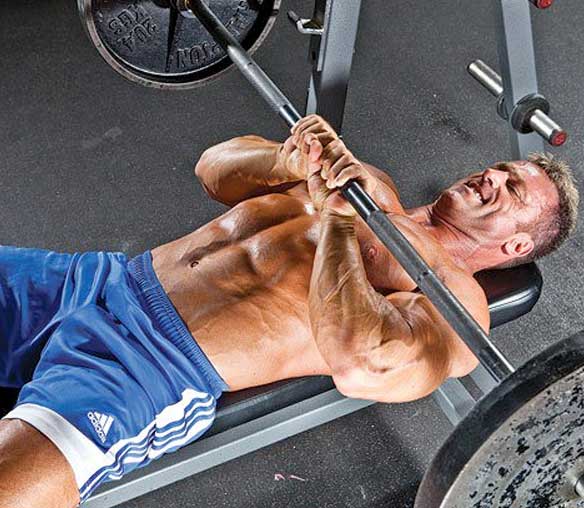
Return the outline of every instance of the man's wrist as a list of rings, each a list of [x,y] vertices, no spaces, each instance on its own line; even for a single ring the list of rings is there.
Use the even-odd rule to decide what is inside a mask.
[[[356,218],[356,214],[348,214],[342,213],[334,209],[328,208],[325,206],[321,211],[321,219],[325,221],[335,224],[344,225],[354,225]]]
[[[281,143],[278,147],[276,170],[278,176],[282,183],[306,180],[306,175],[301,170],[298,163],[287,149],[284,143]]]

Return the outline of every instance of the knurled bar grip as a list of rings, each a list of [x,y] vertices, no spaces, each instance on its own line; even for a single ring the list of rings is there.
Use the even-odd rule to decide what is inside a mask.
[[[349,181],[341,190],[342,194],[351,204],[363,219],[443,316],[479,359],[495,380],[499,381],[511,374],[514,370],[510,363],[494,345],[480,326],[424,260],[407,239],[356,181]],[[228,54],[233,62],[273,109],[292,127],[302,117],[286,97],[258,65],[252,59],[241,45],[216,16],[203,0],[189,0],[189,7],[209,32]]]
[[[535,109],[530,115],[529,120],[529,125],[533,131],[537,133],[553,146],[560,146],[564,144],[567,138],[567,134],[565,130],[554,121],[543,111],[539,109]],[[504,93],[503,82],[500,75],[480,59],[477,59],[469,64],[467,69],[470,75],[494,96],[498,98]],[[514,124],[513,128],[518,128]]]

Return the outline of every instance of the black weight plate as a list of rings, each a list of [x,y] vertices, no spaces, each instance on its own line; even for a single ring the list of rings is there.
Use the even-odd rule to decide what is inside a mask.
[[[77,0],[82,21],[91,40],[107,63],[126,78],[144,85],[163,88],[187,89],[199,85],[220,74],[231,65],[230,59],[196,18],[183,16],[170,0]],[[209,6],[246,49],[252,52],[260,46],[272,27],[279,9],[281,0],[209,0]]]
[[[416,498],[415,508],[567,508],[584,507],[584,501],[577,496],[574,489],[575,482],[584,472],[584,331],[556,344],[525,364],[479,401],[466,418],[462,420],[437,453],[425,475]]]

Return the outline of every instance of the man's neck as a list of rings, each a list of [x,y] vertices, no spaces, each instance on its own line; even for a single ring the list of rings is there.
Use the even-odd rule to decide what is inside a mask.
[[[473,274],[486,268],[479,260],[478,252],[479,248],[477,242],[461,231],[449,224],[441,220],[434,215],[432,209],[432,205],[426,205],[413,209],[407,210],[406,213],[409,218],[422,225],[426,230],[430,234],[442,245],[458,265],[464,267]]]

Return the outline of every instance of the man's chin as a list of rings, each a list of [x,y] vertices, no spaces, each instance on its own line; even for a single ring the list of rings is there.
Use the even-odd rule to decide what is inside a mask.
[[[438,198],[435,203],[434,208],[438,210],[445,215],[449,215],[453,212],[455,213],[458,211],[468,208],[467,204],[462,195],[454,190],[447,190],[442,193]]]
[[[437,201],[435,201],[433,208],[433,214],[436,219],[443,223],[446,223],[455,226],[460,222],[460,219],[465,217],[470,212],[468,204],[464,198],[458,193],[454,191],[446,191],[440,195]]]

